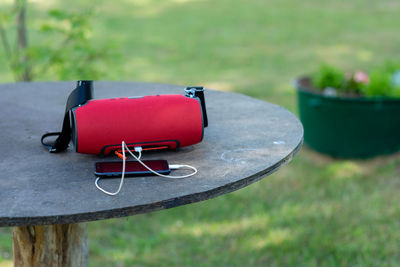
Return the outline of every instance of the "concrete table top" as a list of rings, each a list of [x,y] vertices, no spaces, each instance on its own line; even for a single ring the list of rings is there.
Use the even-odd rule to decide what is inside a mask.
[[[17,83],[0,85],[0,158],[0,226],[13,226],[65,224],[119,217],[170,208],[212,198],[244,187],[272,173],[291,160],[301,147],[303,139],[303,128],[298,119],[291,113],[279,106],[238,94],[209,90],[205,92],[209,125],[205,130],[204,138],[201,143],[175,151],[144,153],[143,159],[167,159],[170,164],[189,164],[198,168],[198,174],[192,177],[180,180],[171,180],[155,176],[139,178],[126,178],[121,192],[116,196],[109,196],[99,191],[95,186],[94,165],[95,161],[118,160],[113,156],[106,158],[75,153],[71,147],[64,153],[52,154],[42,147],[40,140],[42,133],[61,130],[66,100],[69,94],[75,87],[75,82],[42,82],[40,83]],[[94,82],[94,97],[99,98],[164,94],[183,94],[184,86],[147,83],[121,82]],[[119,179],[103,179],[100,184],[108,190],[113,191],[119,186]]]

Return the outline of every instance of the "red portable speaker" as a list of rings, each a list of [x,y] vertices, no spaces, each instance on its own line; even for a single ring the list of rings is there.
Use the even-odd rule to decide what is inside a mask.
[[[54,133],[48,133],[42,136],[42,144],[52,152],[59,152],[66,149],[71,138],[76,152],[81,153],[106,155],[113,151],[121,148],[121,142],[124,141],[130,147],[141,146],[143,150],[162,149],[174,149],[195,144],[201,142],[204,134],[204,127],[208,125],[203,87],[189,87],[185,89],[185,95],[160,95],[92,100],[92,81],[78,81],[78,86],[69,96],[67,103],[62,132]],[[59,136],[53,144],[44,143],[44,139],[52,135]]]

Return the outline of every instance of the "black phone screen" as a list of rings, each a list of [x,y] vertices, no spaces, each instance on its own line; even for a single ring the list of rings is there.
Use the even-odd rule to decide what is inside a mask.
[[[95,167],[95,175],[105,177],[111,177],[120,176],[122,173],[122,169],[123,163],[121,162],[109,161],[111,162],[96,162]],[[154,175],[150,171],[137,161],[126,161],[125,172],[126,176],[133,176]],[[165,160],[148,160],[142,162],[149,167],[149,168],[157,172],[162,174],[166,174],[170,173],[168,162]]]

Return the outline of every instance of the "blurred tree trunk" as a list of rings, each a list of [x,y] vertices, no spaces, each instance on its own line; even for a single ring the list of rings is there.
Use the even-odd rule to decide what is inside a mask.
[[[19,80],[26,81],[31,81],[32,79],[31,75],[30,62],[27,53],[28,41],[27,37],[26,24],[26,0],[15,0],[15,7],[17,12],[16,21],[18,31],[17,34],[17,46],[18,64],[20,68],[20,75],[18,76]]]
[[[60,224],[52,225],[30,226],[21,226],[12,228],[13,251],[14,267],[35,267],[48,266],[71,267],[81,267],[88,266],[88,250],[87,223],[78,223],[74,224]]]

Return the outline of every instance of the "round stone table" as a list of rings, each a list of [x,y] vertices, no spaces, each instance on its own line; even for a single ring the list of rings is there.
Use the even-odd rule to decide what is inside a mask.
[[[16,266],[40,266],[55,265],[77,266],[88,265],[87,222],[97,220],[126,216],[160,210],[209,199],[244,187],[272,173],[291,160],[301,147],[303,139],[303,128],[298,119],[282,107],[235,93],[206,90],[205,95],[209,123],[201,143],[175,151],[144,153],[143,159],[167,159],[170,164],[187,164],[197,167],[198,174],[187,179],[173,180],[157,177],[127,178],[119,195],[113,196],[106,195],[95,188],[94,165],[95,161],[117,160],[114,155],[107,158],[75,153],[71,147],[64,153],[52,154],[41,146],[40,136],[47,131],[60,131],[67,97],[75,86],[76,82],[44,82],[40,83],[17,83],[0,85],[0,149],[1,153],[0,170],[0,226],[13,226],[13,253]],[[94,98],[101,98],[162,94],[183,94],[186,87],[162,84],[123,82],[94,82]],[[119,179],[102,179],[101,186],[112,191],[118,187]]]

